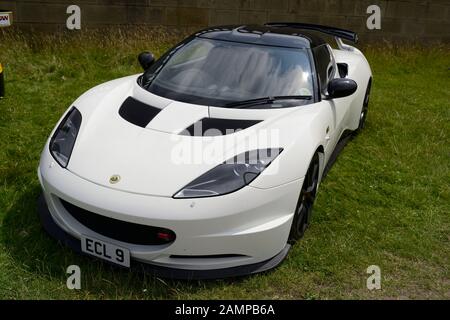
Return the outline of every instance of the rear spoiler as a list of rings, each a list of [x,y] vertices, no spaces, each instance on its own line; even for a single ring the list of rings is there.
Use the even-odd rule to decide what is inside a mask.
[[[279,22],[271,22],[265,24],[265,26],[276,27],[288,27],[295,28],[312,30],[320,32],[334,36],[337,38],[348,40],[354,43],[358,43],[358,36],[355,32],[338,28],[327,26],[312,24],[303,23]]]

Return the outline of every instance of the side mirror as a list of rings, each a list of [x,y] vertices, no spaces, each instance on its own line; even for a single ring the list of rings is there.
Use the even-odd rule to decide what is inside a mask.
[[[153,54],[149,52],[143,52],[139,54],[138,59],[139,62],[144,71],[148,70],[154,63],[155,62],[155,58]]]
[[[357,89],[357,84],[354,80],[342,78],[338,78],[330,81],[328,85],[328,98],[330,99],[346,97],[352,95]]]

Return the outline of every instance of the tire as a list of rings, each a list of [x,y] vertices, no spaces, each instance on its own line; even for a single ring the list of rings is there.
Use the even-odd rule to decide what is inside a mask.
[[[299,197],[294,216],[289,237],[289,243],[294,243],[302,238],[310,223],[313,206],[317,192],[320,162],[319,161],[319,154],[316,152],[312,159],[304,180]]]
[[[366,92],[363,103],[363,105],[361,110],[358,128],[357,127],[356,133],[358,133],[362,131],[365,127],[368,111],[369,102],[370,98],[371,86],[371,81],[370,79],[367,87]]]

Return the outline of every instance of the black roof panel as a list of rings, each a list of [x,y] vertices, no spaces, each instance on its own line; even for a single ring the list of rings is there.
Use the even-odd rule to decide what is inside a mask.
[[[266,45],[295,48],[312,48],[326,43],[322,37],[321,38],[317,32],[310,30],[297,28],[274,26],[246,25],[236,25],[230,26],[213,27],[202,30],[195,34],[197,37],[220,40],[254,44],[259,45]]]

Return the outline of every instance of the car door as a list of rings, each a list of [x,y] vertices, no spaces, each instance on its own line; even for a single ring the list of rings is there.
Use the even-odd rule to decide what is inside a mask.
[[[327,99],[327,89],[329,81],[339,76],[336,63],[330,47],[326,44],[313,48],[313,52],[316,66],[316,71],[318,79],[318,84],[320,92],[320,97],[327,111],[330,115],[329,120],[325,134],[325,139],[328,143],[325,147],[325,153],[328,158],[336,145],[342,133],[344,126],[344,120],[348,111],[348,105],[345,98],[337,99]]]

